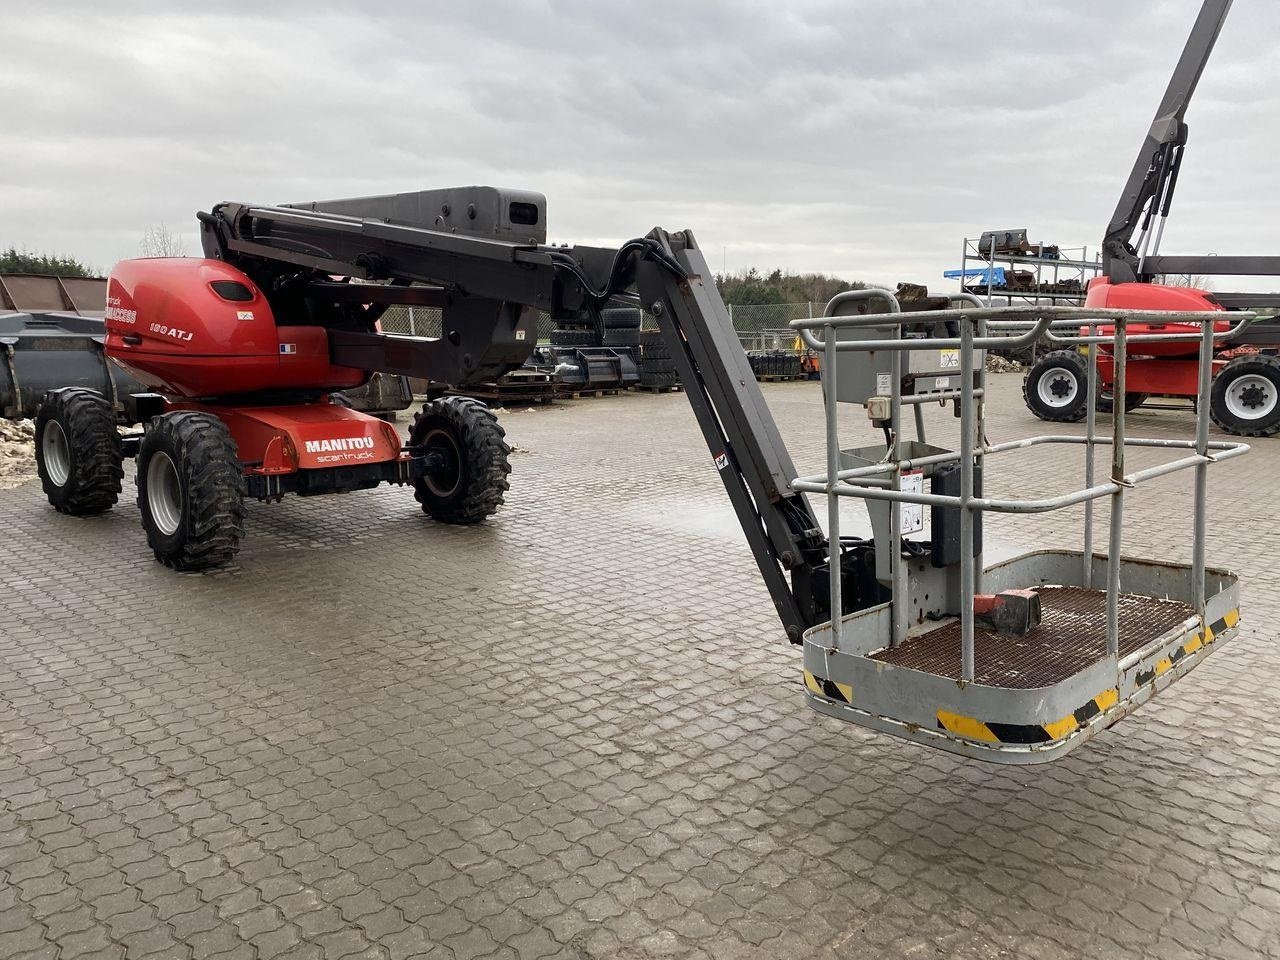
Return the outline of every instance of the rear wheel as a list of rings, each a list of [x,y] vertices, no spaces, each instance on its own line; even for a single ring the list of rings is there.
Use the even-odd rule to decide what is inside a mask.
[[[1280,358],[1268,355],[1256,354],[1237,357],[1229,362],[1214,379],[1210,397],[1210,415],[1218,426],[1232,434],[1260,437],[1273,435],[1280,431]]]
[[[116,503],[122,487],[123,459],[120,439],[112,406],[105,396],[95,391],[82,388],[63,388],[47,394],[37,413],[35,427],[35,442],[38,473],[47,499],[58,511],[72,515],[91,515],[103,513]]]
[[[505,431],[485,404],[467,397],[446,397],[427,403],[416,416],[410,432],[410,444],[419,455],[435,453],[440,465],[429,474],[414,481],[415,495],[425,513],[438,521],[454,524],[476,524],[493,514],[504,501],[504,493],[509,487],[509,447],[505,441]]]
[[[1078,352],[1066,350],[1045,354],[1030,369],[1024,379],[1023,392],[1026,406],[1042,420],[1057,422],[1078,422],[1086,416],[1087,390],[1087,362]]]
[[[136,481],[138,502],[149,545],[160,562],[177,570],[199,570],[228,564],[238,551],[243,534],[245,486],[235,444],[223,422],[211,414],[181,410],[155,418],[148,427],[139,449]]]

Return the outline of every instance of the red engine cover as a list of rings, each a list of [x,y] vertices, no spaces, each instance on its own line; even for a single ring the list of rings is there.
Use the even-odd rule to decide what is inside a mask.
[[[1105,276],[1090,281],[1085,302],[1085,307],[1178,311],[1223,311],[1223,307],[1206,292],[1198,289],[1137,282],[1113,284]],[[1195,356],[1200,348],[1197,340],[1134,343],[1128,348],[1131,355],[1172,357]],[[1195,324],[1163,323],[1132,323],[1126,328],[1129,335],[1156,332],[1197,334],[1201,328]],[[1109,336],[1114,333],[1114,326],[1099,324],[1099,333]],[[1226,320],[1215,323],[1215,330],[1224,331],[1232,324]],[[1107,346],[1101,346],[1101,352],[1111,352]]]
[[[185,398],[215,397],[271,390],[332,390],[358,386],[368,377],[364,371],[330,364],[326,329],[313,326],[278,326],[264,296],[244,273],[220,261],[192,258],[156,258],[120,261],[110,274],[106,305],[106,353],[148,387],[171,396]]]

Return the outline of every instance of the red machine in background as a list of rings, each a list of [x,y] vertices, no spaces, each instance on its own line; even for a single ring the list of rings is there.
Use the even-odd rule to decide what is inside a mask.
[[[1280,276],[1280,256],[1169,256],[1158,253],[1187,140],[1184,115],[1231,5],[1231,0],[1205,0],[1131,173],[1103,241],[1103,275],[1091,281],[1084,306],[1157,310],[1255,310],[1280,308],[1280,294],[1222,293],[1162,284],[1162,276]],[[1232,434],[1268,437],[1280,431],[1280,323],[1263,320],[1216,344],[1209,412],[1216,425]],[[1152,396],[1197,399],[1197,339],[1133,344],[1129,352],[1124,409],[1134,410]],[[1087,361],[1079,352],[1060,350],[1043,355],[1030,369],[1024,382],[1024,402],[1039,418],[1072,423],[1085,418]],[[1108,347],[1097,351],[1101,409],[1112,409],[1113,364]],[[1133,324],[1128,333],[1169,332],[1170,324]],[[1217,329],[1220,334],[1233,327],[1228,313]],[[1109,335],[1112,331],[1103,325],[1099,332]]]

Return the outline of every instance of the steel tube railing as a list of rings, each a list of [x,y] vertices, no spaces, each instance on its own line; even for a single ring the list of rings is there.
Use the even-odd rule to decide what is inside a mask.
[[[1112,393],[1112,458],[1111,481],[1115,488],[1112,498],[1109,522],[1108,580],[1106,606],[1108,654],[1114,658],[1119,657],[1119,592],[1122,540],[1122,529],[1125,488],[1132,485],[1124,475],[1124,446],[1126,375],[1127,362],[1126,321],[1119,318],[1115,324],[1115,340],[1113,346],[1114,365]]]
[[[1199,356],[1196,443],[1196,452],[1206,460],[1196,465],[1193,522],[1192,594],[1196,611],[1203,623],[1205,619],[1206,592],[1205,585],[1205,559],[1208,447],[1210,394],[1212,373],[1212,352],[1214,343],[1212,324],[1206,322],[1203,326]]]
[[[974,535],[974,517],[969,508],[974,495],[974,438],[973,330],[970,322],[962,322],[960,329],[961,404],[960,479],[960,528],[961,608],[972,613],[975,593],[973,545]],[[962,678],[963,682],[973,682],[975,669],[974,658],[974,618],[970,615],[961,618]]]
[[[1249,445],[1238,444],[1215,456],[1195,455],[1134,472],[1124,477],[1121,484],[1109,482],[1054,497],[1034,500],[973,497],[969,502],[969,511],[1027,514],[1051,512],[1116,494],[1117,490],[1198,465],[1221,462],[1249,452]],[[935,494],[917,494],[878,487],[870,487],[838,481],[835,487],[838,495],[926,505],[932,507],[960,508],[962,502],[959,496]],[[825,476],[792,480],[791,487],[798,492],[826,493],[828,488]]]
[[[906,566],[902,554],[902,522],[901,501],[892,501],[890,505],[890,579],[894,596],[906,596],[909,589],[906,574]],[[895,351],[891,354],[890,433],[887,454],[895,464],[900,458],[902,395],[902,351]],[[905,641],[909,627],[908,616],[909,604],[895,604],[891,608],[891,643],[896,647]],[[889,477],[892,491],[901,491],[901,467],[895,467]],[[898,313],[899,308],[896,297],[890,300],[892,313]],[[901,339],[902,327],[898,325],[895,329],[896,338]]]
[[[1087,358],[1086,421],[1084,479],[1086,490],[1094,485],[1095,466],[1096,410],[1098,392],[1097,345],[1091,341],[1087,347]],[[1093,501],[1091,497],[1084,505],[1082,560],[1083,564],[1083,583],[1086,588],[1092,588],[1094,582],[1092,561],[1093,539]],[[1096,331],[1096,324],[1090,323],[1088,328],[1091,335]]]
[[[1074,444],[1085,445],[1087,437],[1070,435],[1044,435],[985,446],[985,454],[989,455],[1051,443]],[[1209,463],[1227,459],[1247,452],[1251,449],[1247,443],[1231,441],[1209,441],[1205,444]],[[1196,449],[1196,441],[1159,438],[1126,438],[1126,444],[1131,447],[1166,449]],[[904,471],[958,461],[961,455],[955,451],[923,457],[900,460],[899,466]],[[887,460],[882,463],[840,470],[837,476],[838,480],[860,479],[864,480],[877,474],[890,472],[894,465]],[[797,478],[796,482],[824,485],[826,480],[825,474]],[[1112,442],[1111,437],[1096,437],[1094,445],[1109,446]],[[1208,451],[1218,451],[1217,456],[1209,456]]]
[[[849,327],[886,327],[924,321],[969,323],[984,319],[990,328],[1016,333],[1018,320],[1027,325],[1023,333],[1013,336],[977,337],[971,342],[974,349],[1009,348],[1029,345],[1049,330],[1055,319],[1070,319],[1077,324],[1105,320],[1160,324],[1199,323],[1206,319],[1223,320],[1223,311],[1168,311],[1052,306],[1030,306],[951,310],[912,314],[897,313],[793,320],[790,325],[810,348],[823,349],[824,343],[813,336],[813,330],[823,328],[828,322],[838,329]],[[866,350],[960,349],[960,338],[896,339],[841,341],[836,348],[841,351]],[[1134,335],[1132,342],[1151,342],[1197,338],[1198,334],[1169,334],[1154,333]],[[1215,340],[1223,340],[1236,335],[1254,320],[1252,313],[1241,315],[1242,319],[1230,330],[1215,335]],[[883,296],[888,292],[879,290],[862,290],[849,293]],[[1056,338],[1057,343],[1082,343],[1084,338]],[[1112,338],[1102,337],[1094,342],[1112,342]]]
[[[902,397],[900,402],[904,405],[923,405],[931,403],[957,399],[961,399],[961,390],[945,390],[922,394],[915,394]],[[983,390],[975,387],[973,395],[976,398],[984,396]]]
[[[897,301],[888,291],[864,290],[841,295],[844,300],[886,298],[892,313],[793,321],[791,325],[810,346],[824,351],[823,387],[827,421],[826,475],[797,478],[790,483],[793,491],[825,494],[828,508],[831,644],[840,647],[842,618],[839,499],[844,496],[890,503],[891,643],[898,644],[906,637],[909,606],[906,565],[902,558],[901,505],[912,504],[960,511],[961,639],[961,682],[972,682],[976,676],[973,602],[980,583],[980,559],[974,556],[975,512],[1034,514],[1085,504],[1083,583],[1093,585],[1093,500],[1111,497],[1108,539],[1106,628],[1109,657],[1120,664],[1119,601],[1124,505],[1127,490],[1138,483],[1190,468],[1196,470],[1195,525],[1191,575],[1198,616],[1204,618],[1207,466],[1249,452],[1248,443],[1209,439],[1208,391],[1211,382],[1214,345],[1241,332],[1253,319],[1250,314],[1226,332],[1214,330],[1222,312],[1123,311],[1073,307],[989,308],[929,312],[919,316],[897,312]],[[1071,337],[1052,336],[1054,342],[1085,344],[1089,361],[1084,435],[1049,434],[991,445],[985,439],[985,372],[974,369],[974,354],[988,346],[1016,346],[1057,328],[1084,324],[1088,333]],[[1126,437],[1125,397],[1129,346],[1134,343],[1192,338],[1199,341],[1197,430],[1194,440]],[[883,462],[841,469],[837,413],[839,352],[850,350],[892,350],[888,448]],[[1034,500],[976,496],[976,465],[989,455],[1049,443],[1085,445],[1084,489]],[[914,458],[900,458],[901,408],[954,399],[961,401],[960,450]],[[961,389],[902,397],[902,355],[911,349],[959,349]],[[902,472],[958,461],[962,472],[958,497],[901,490]],[[1097,345],[1111,344],[1114,363],[1111,436],[1098,436],[1095,407],[1099,391]],[[1126,473],[1125,447],[1192,451],[1189,456]],[[909,340],[902,337],[904,323],[953,320],[960,322],[958,338]],[[1199,333],[1128,334],[1131,322],[1199,324]],[[840,340],[842,328],[893,327],[894,339]],[[1095,482],[1095,448],[1111,446],[1111,475],[1106,483]],[[1099,321],[1114,322],[1112,335],[1097,334]],[[989,329],[1016,334],[1012,336],[988,336]],[[821,328],[821,341],[812,333]]]
[[[832,646],[838,649],[840,642],[840,627],[843,613],[842,596],[842,578],[839,499],[835,483],[829,483],[826,490],[827,498],[829,553],[829,604],[832,628]],[[840,451],[838,434],[837,365],[836,339],[833,328],[829,326],[824,333],[825,347],[822,374],[825,404],[828,477],[838,475]]]

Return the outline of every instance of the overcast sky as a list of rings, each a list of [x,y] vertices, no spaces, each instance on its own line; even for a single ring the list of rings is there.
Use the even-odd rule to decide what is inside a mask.
[[[611,243],[660,226],[693,228],[714,266],[815,270],[888,284],[905,278],[947,289],[940,271],[957,265],[962,238],[992,227],[1028,227],[1034,240],[1096,248],[1201,0],[1077,0],[1061,3],[986,0],[790,0],[762,3],[577,0],[383,0],[370,4],[166,2],[4,3],[5,40],[0,72],[4,108],[0,157],[0,243],[74,255],[103,268],[134,254],[146,227],[164,221],[198,253],[194,213],[222,200],[282,202],[473,183],[528,188],[546,193],[553,240]],[[1280,2],[1237,0],[1188,116],[1192,136],[1164,252],[1280,253]]]

